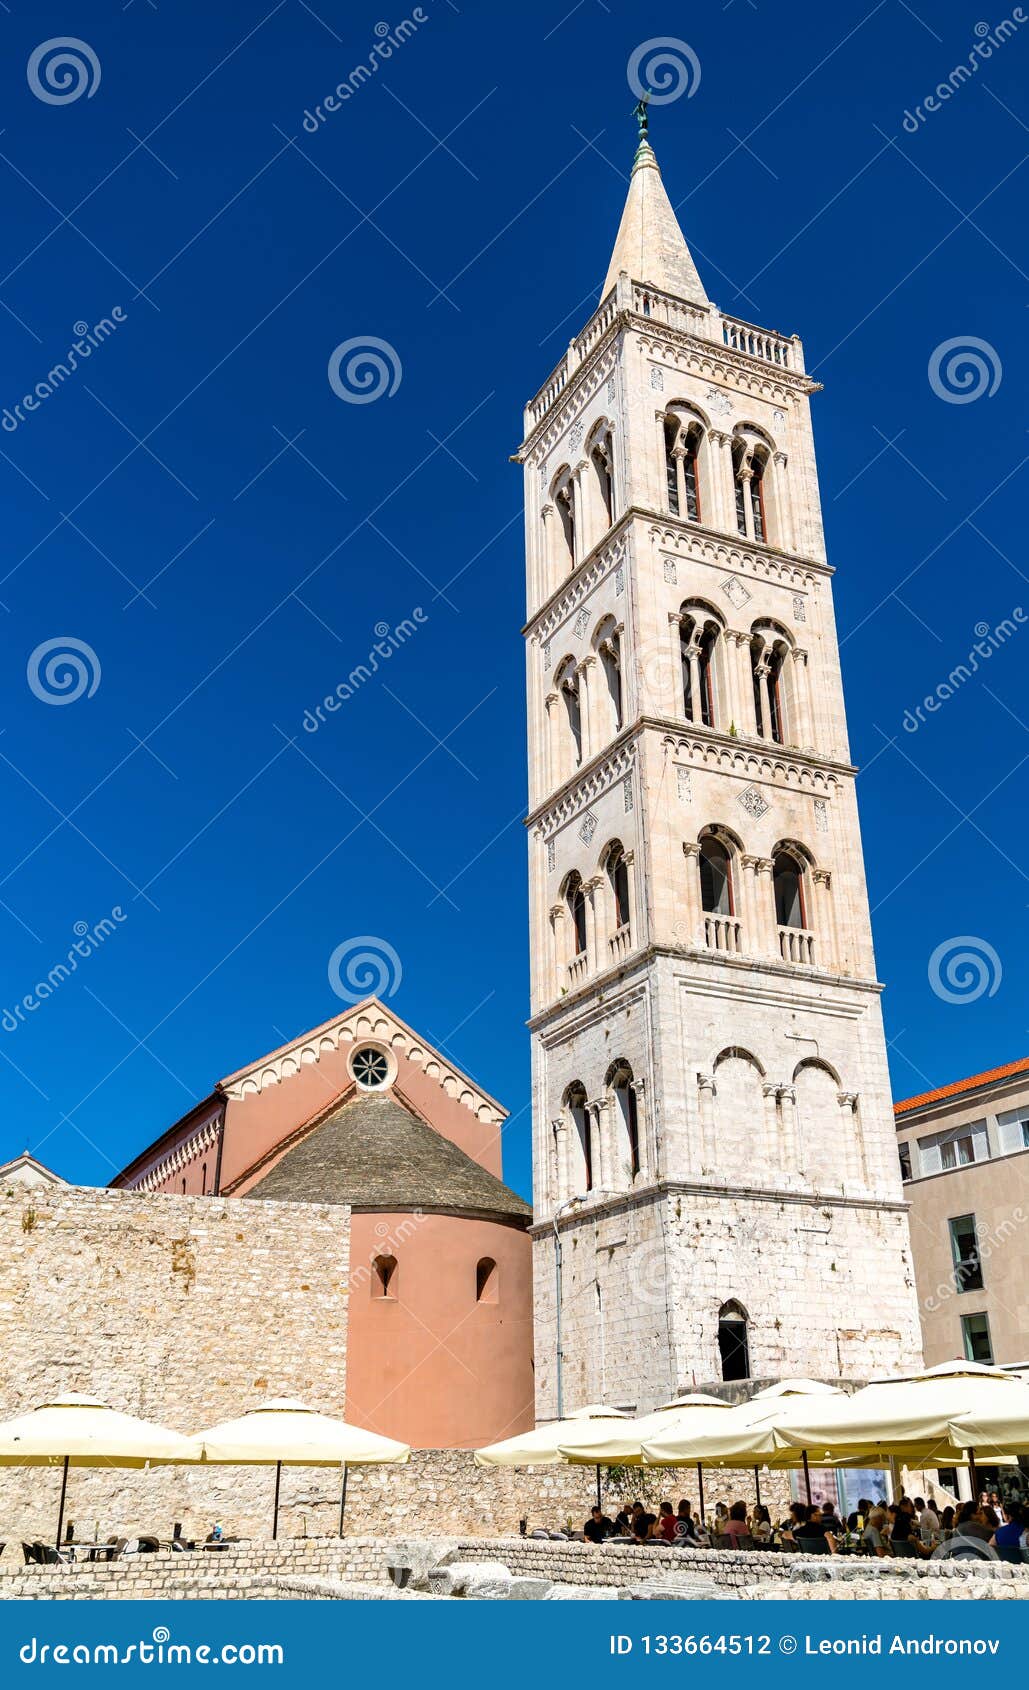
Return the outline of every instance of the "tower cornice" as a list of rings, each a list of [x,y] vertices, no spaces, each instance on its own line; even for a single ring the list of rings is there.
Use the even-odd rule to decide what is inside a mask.
[[[610,785],[625,777],[632,760],[631,751],[647,732],[660,733],[665,739],[673,736],[682,748],[722,763],[727,756],[742,765],[737,774],[741,780],[765,779],[773,782],[776,771],[788,782],[792,773],[799,784],[805,771],[827,783],[834,777],[852,780],[859,770],[852,764],[821,755],[814,750],[779,745],[760,738],[730,734],[718,729],[686,723],[674,717],[644,714],[625,726],[620,733],[526,815],[525,824],[529,828],[544,822],[553,811],[578,795],[585,805],[594,796],[588,789],[598,776],[610,775]]]
[[[655,1198],[730,1196],[735,1200],[774,1203],[816,1210],[841,1209],[906,1216],[912,1206],[907,1201],[887,1199],[876,1195],[865,1197],[821,1190],[801,1191],[781,1186],[739,1185],[718,1181],[662,1179],[653,1181],[632,1190],[591,1201],[587,1199],[572,1212],[557,1219],[558,1231],[571,1232],[596,1220],[651,1204]],[[531,1237],[551,1238],[555,1221],[550,1218],[535,1223],[528,1229]]]
[[[623,273],[533,398],[526,407],[526,434],[514,458],[522,463],[540,442],[547,428],[560,420],[607,348],[627,328],[686,351],[703,363],[703,373],[714,376],[720,373],[746,381],[774,379],[785,395],[809,396],[822,388],[803,371],[803,348],[798,336],[786,337],[724,314],[712,305],[709,310],[656,289]]]
[[[657,525],[676,541],[693,540],[700,550],[710,554],[707,560],[727,569],[757,575],[764,569],[776,567],[831,579],[835,572],[834,566],[815,558],[703,525],[648,506],[634,503],[628,506],[602,538],[532,614],[522,628],[523,636],[530,637],[555,611],[573,608],[589,591],[603,572],[604,554],[625,537],[635,520]]]

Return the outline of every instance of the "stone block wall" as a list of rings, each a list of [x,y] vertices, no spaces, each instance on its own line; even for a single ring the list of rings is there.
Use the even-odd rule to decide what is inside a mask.
[[[292,1396],[340,1416],[345,1405],[349,1210],[341,1206],[285,1204],[62,1187],[51,1192],[0,1191],[0,1418],[7,1419],[68,1390],[98,1397],[116,1408],[190,1433],[242,1412],[273,1396]],[[216,1519],[241,1536],[269,1532],[274,1474],[268,1469],[171,1467],[146,1471],[78,1470],[69,1476],[67,1515],[81,1537],[152,1533],[167,1537],[177,1520],[190,1536],[204,1536]],[[46,1468],[6,1468],[0,1494],[0,1540],[45,1539],[55,1530],[60,1474]]]

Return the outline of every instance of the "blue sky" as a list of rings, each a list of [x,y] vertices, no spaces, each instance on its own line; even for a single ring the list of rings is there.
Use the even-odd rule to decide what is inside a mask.
[[[650,6],[619,0],[498,7],[430,0],[412,37],[311,134],[303,120],[403,16],[360,5],[173,0],[54,7],[17,2],[0,14],[4,131],[0,138],[0,213],[6,233],[0,309],[3,506],[0,921],[3,1007],[8,1011],[116,907],[124,917],[51,997],[0,1030],[0,1159],[28,1145],[70,1179],[100,1183],[224,1073],[337,1011],[328,962],[352,936],[375,935],[400,958],[395,1008],[508,1104],[507,1177],[529,1189],[521,475],[507,460],[520,438],[521,411],[596,303],[620,212],[635,139],[625,65],[638,44],[684,37],[702,67],[694,93],[653,110],[652,139],[709,292],[725,311],[804,337],[809,370],[826,385],[814,418],[875,927],[897,1096],[1026,1053],[1025,690],[1021,627],[915,732],[904,720],[990,630],[1029,601],[1019,520],[1025,505],[1025,89],[1029,24],[935,110],[903,121],[973,49],[982,15],[957,4]],[[396,391],[367,405],[342,402],[326,376],[335,347],[374,336],[395,350]],[[58,103],[38,97],[26,72],[33,49],[60,35],[86,40],[88,94]],[[419,632],[315,734],[303,717],[417,606]],[[990,391],[965,404],[938,396],[928,374],[937,347],[985,341]],[[81,698],[55,705],[40,674],[39,646],[68,637],[96,654]],[[35,411],[13,411],[88,325],[109,317],[116,328]],[[968,935],[986,971],[946,1000],[929,983],[930,957]]]

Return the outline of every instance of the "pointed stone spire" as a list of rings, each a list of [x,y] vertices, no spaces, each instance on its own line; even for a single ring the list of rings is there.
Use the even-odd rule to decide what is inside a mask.
[[[636,112],[640,126],[640,138],[633,165],[628,192],[601,298],[607,295],[623,270],[633,279],[706,308],[710,303],[666,192],[656,157],[648,139],[646,105],[642,101]]]

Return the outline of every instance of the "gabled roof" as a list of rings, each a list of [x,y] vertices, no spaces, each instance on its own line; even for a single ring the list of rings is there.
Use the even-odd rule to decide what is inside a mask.
[[[0,1185],[5,1182],[32,1187],[65,1186],[68,1182],[37,1159],[27,1149],[19,1155],[0,1166]]]
[[[360,1210],[422,1210],[465,1214],[528,1223],[531,1206],[399,1100],[395,1092],[379,1096],[358,1091],[330,1111],[274,1163],[269,1172],[245,1193],[249,1197],[275,1201],[347,1204]]]
[[[1029,1056],[896,1103],[894,1107],[895,1115],[899,1117],[920,1107],[988,1087],[1021,1074],[1029,1074]]]
[[[710,304],[692,257],[665,189],[656,157],[649,143],[644,139],[637,149],[625,204],[601,298],[615,286],[619,273],[624,272],[632,279],[705,308]]]
[[[364,1036],[379,1037],[403,1052],[450,1095],[457,1097],[478,1119],[499,1125],[508,1116],[504,1107],[442,1053],[436,1050],[379,998],[370,996],[316,1027],[219,1080],[216,1090],[227,1097],[240,1099],[262,1091],[268,1084],[277,1084],[297,1073],[302,1065],[318,1061],[322,1053]]]

